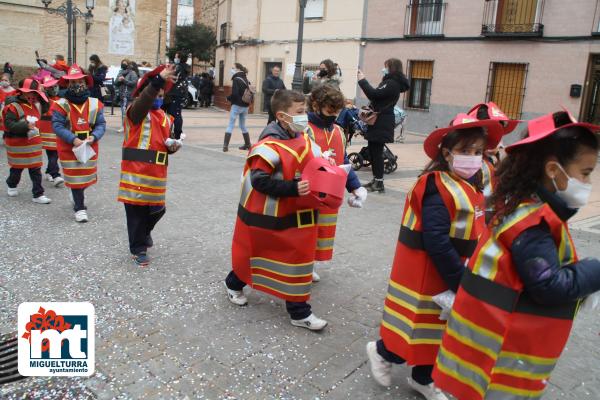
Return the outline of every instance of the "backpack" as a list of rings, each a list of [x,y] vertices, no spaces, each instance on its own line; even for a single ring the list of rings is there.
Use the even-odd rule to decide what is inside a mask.
[[[239,77],[236,77],[236,79],[240,79],[246,86],[246,89],[245,89],[241,99],[244,103],[248,104],[252,104],[254,101],[254,96],[256,92],[256,90],[250,86],[248,82],[246,82],[243,78]]]

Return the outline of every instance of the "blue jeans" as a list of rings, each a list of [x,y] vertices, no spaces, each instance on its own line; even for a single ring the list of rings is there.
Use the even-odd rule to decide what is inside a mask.
[[[248,113],[248,107],[241,107],[236,105],[232,105],[230,112],[229,124],[226,130],[226,133],[232,134],[235,125],[235,121],[237,116],[239,115],[239,126],[243,133],[248,133],[245,123],[246,121],[246,117]]]

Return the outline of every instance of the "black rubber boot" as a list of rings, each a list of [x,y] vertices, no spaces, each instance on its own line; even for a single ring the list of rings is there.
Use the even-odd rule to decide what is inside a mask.
[[[366,188],[369,191],[371,191],[371,189],[375,181],[375,179],[372,179],[371,181],[367,183],[362,185],[362,187]]]
[[[367,190],[370,192],[374,192],[385,193],[384,183],[383,179],[375,179],[372,184],[371,187],[367,187]]]
[[[228,148],[231,137],[231,133],[228,133],[226,132],[224,137],[223,152],[228,152]]]
[[[251,146],[250,137],[249,138],[249,133],[243,133],[244,145],[239,147],[240,150],[249,150]]]

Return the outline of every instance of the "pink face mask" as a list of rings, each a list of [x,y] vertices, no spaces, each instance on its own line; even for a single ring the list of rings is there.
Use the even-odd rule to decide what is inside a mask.
[[[457,175],[464,179],[468,179],[475,175],[482,167],[482,156],[480,155],[473,156],[469,155],[453,155],[451,170]]]

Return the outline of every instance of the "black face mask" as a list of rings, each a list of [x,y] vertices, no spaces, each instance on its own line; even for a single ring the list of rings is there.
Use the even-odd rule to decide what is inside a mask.
[[[48,89],[48,94],[53,97],[58,96],[59,90],[58,86],[54,86]]]
[[[126,70],[128,67],[128,65],[126,64],[121,64],[121,68],[122,70]]]
[[[69,86],[68,91],[76,96],[80,96],[86,92],[87,88],[86,86],[82,84],[78,84],[78,85]]]
[[[333,124],[337,118],[335,115],[331,116],[329,116],[323,115],[320,111],[318,114],[319,118],[329,126]]]
[[[328,71],[325,69],[321,69],[318,75],[318,76],[322,78],[328,75]]]

